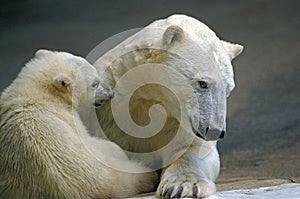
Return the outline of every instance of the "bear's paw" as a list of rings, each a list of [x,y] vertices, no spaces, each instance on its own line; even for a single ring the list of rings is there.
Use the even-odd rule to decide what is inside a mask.
[[[212,181],[193,179],[182,176],[175,176],[177,177],[166,179],[164,179],[161,181],[156,193],[158,197],[163,198],[184,198],[188,197],[193,198],[198,198],[207,197],[213,194],[216,190],[215,185]]]

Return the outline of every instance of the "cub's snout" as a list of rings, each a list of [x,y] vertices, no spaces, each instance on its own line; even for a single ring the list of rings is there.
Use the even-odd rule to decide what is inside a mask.
[[[114,91],[106,85],[102,83],[100,83],[97,90],[95,98],[95,104],[94,102],[95,107],[99,107],[105,102],[112,99],[114,96]]]

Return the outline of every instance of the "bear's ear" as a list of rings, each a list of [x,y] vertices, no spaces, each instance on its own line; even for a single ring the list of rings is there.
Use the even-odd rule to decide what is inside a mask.
[[[170,25],[166,30],[163,35],[163,45],[168,47],[173,45],[177,42],[183,41],[182,40],[184,36],[184,32],[181,27],[180,27],[176,25]]]
[[[236,44],[235,44],[221,40],[221,41],[223,45],[223,46],[228,53],[231,60],[232,60],[236,57],[242,52],[244,47],[242,45]]]
[[[35,56],[36,57],[41,57],[46,55],[50,53],[51,53],[51,51],[43,49],[40,49],[36,51]]]
[[[70,86],[72,82],[71,78],[64,74],[58,74],[58,75],[54,77],[54,85],[56,89],[62,92],[70,92]]]

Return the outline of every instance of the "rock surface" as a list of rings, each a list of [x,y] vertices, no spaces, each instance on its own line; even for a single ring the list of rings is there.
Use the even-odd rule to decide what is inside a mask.
[[[278,199],[300,199],[300,179],[291,179],[287,180],[283,179],[231,179],[224,181],[219,181],[217,185],[217,189],[218,189],[217,193],[206,199],[239,199],[237,198],[246,199],[263,199],[267,198]],[[148,199],[156,199],[155,193],[150,193],[146,194],[142,194],[135,197],[135,199],[139,198]]]

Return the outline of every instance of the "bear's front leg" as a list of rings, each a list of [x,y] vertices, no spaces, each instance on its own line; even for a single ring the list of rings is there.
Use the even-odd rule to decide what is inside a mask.
[[[160,183],[156,193],[158,197],[169,198],[175,198],[192,197],[194,198],[207,197],[213,194],[216,190],[214,181],[215,181],[218,175],[220,167],[220,162],[218,152],[216,148],[216,142],[199,141],[194,142],[186,152],[177,160],[169,166],[165,168],[162,174]]]

